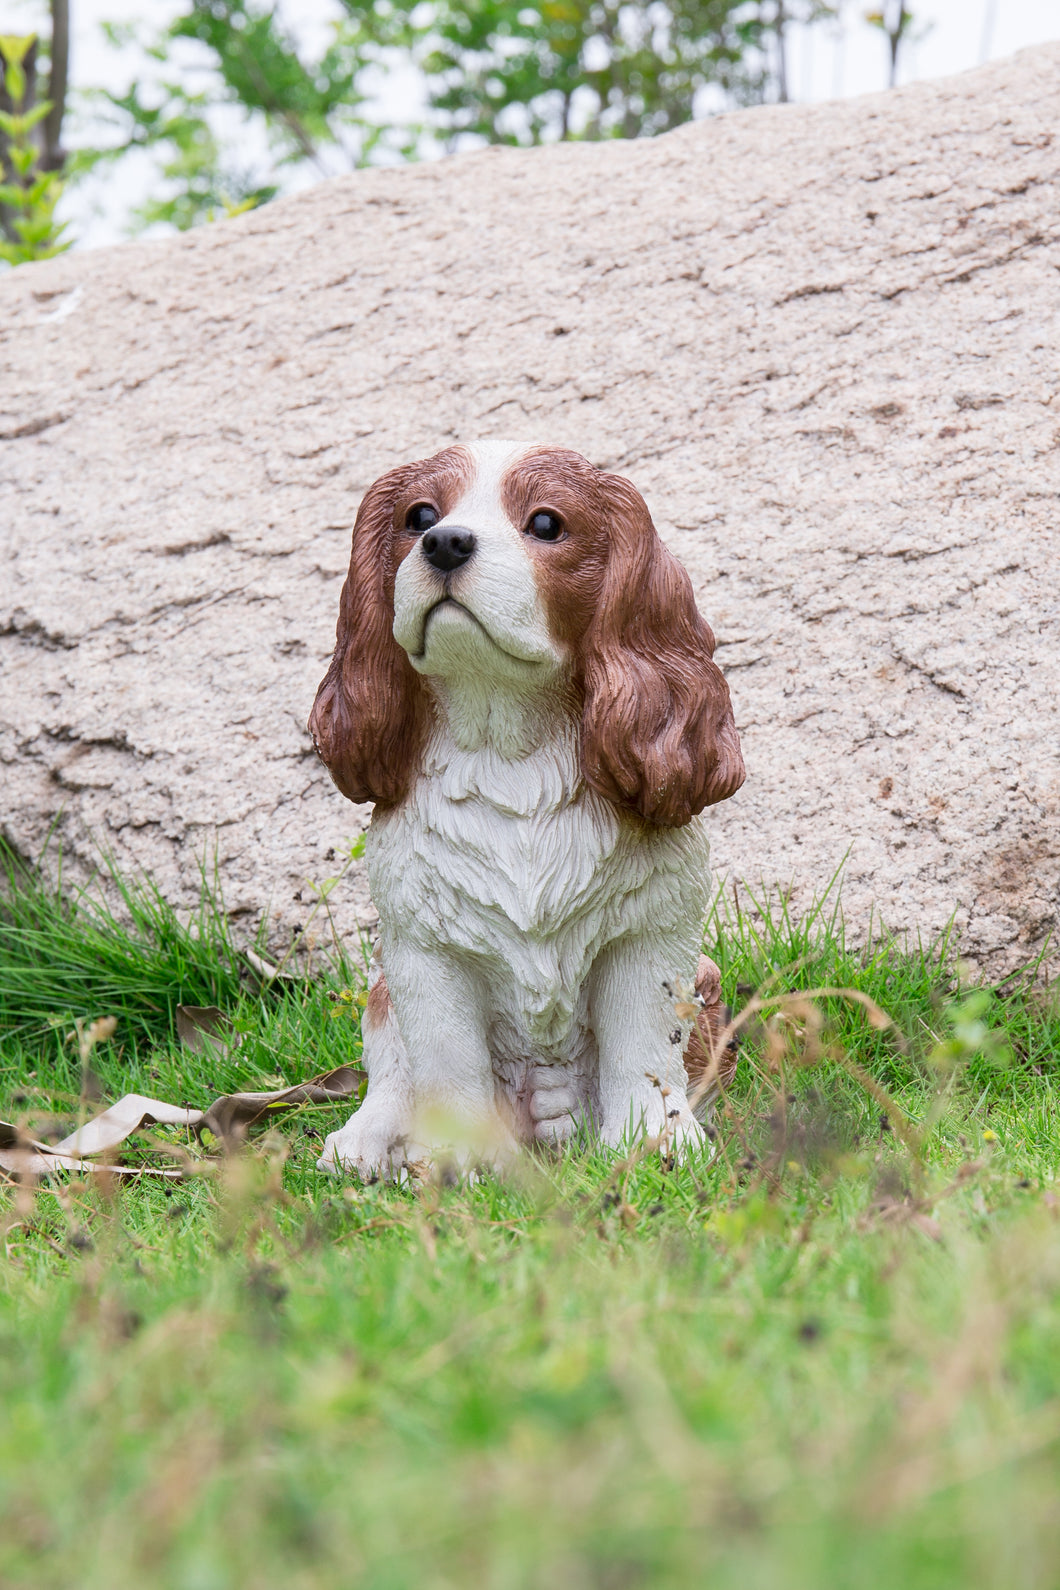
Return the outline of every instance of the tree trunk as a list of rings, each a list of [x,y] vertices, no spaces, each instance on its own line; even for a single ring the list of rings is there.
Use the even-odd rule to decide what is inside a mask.
[[[52,27],[48,97],[51,102],[51,108],[42,125],[43,134],[42,167],[46,170],[60,170],[64,164],[66,156],[61,144],[61,136],[68,82],[69,50],[69,0],[50,0]]]
[[[896,87],[898,56],[911,15],[906,9],[904,0],[898,0],[897,7],[891,6],[891,21],[884,20],[890,51],[890,64],[889,87]]]
[[[789,99],[786,47],[786,23],[785,0],[776,0],[775,8],[774,27],[776,38],[776,59],[778,99],[781,103],[787,103]]]

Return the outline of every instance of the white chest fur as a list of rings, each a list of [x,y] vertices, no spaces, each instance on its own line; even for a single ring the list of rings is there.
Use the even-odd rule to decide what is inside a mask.
[[[682,974],[692,981],[709,887],[707,834],[700,819],[679,830],[653,828],[619,814],[584,785],[579,772],[574,725],[519,758],[505,757],[489,745],[465,751],[442,729],[428,750],[423,773],[402,805],[373,819],[366,853],[373,895],[380,913],[384,964],[388,941],[420,945],[426,952],[453,956],[481,982],[484,1006],[491,1011],[490,1047],[496,1063],[561,1063],[580,1069],[593,1063],[586,995],[589,975],[599,953],[618,938],[655,929],[687,946]]]

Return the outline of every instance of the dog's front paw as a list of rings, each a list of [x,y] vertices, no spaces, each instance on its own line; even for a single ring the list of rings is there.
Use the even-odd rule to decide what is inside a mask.
[[[317,1168],[334,1174],[353,1173],[365,1181],[379,1180],[400,1181],[409,1172],[406,1151],[408,1136],[408,1123],[391,1111],[376,1111],[366,1104],[350,1118],[346,1125],[326,1138],[321,1156],[317,1162]]]
[[[471,1185],[486,1177],[502,1177],[511,1171],[519,1155],[519,1144],[498,1117],[447,1119],[444,1112],[427,1110],[417,1120],[417,1131],[404,1146],[409,1175],[419,1180],[429,1180],[443,1186]]]
[[[631,1097],[624,1115],[615,1114],[605,1120],[600,1133],[603,1144],[615,1149],[627,1149],[652,1140],[664,1158],[678,1160],[701,1150],[708,1140],[703,1128],[691,1113],[686,1099],[673,1091],[664,1096],[660,1089],[652,1088]]]
[[[687,1107],[678,1114],[671,1110],[665,1130],[659,1136],[658,1148],[661,1155],[674,1163],[707,1150],[711,1156],[713,1152],[708,1133]]]

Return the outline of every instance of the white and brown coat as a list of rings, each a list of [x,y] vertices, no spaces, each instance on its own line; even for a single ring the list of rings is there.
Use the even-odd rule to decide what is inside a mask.
[[[745,776],[727,685],[712,660],[714,637],[696,607],[688,575],[660,541],[642,498],[630,484],[567,450],[492,442],[456,448],[391,471],[369,489],[357,518],[334,655],[309,720],[317,748],[344,795],[377,802],[365,852],[380,923],[380,960],[363,1027],[369,1093],[346,1127],[328,1138],[321,1164],[392,1175],[455,1136],[498,1161],[520,1140],[562,1140],[584,1119],[611,1145],[645,1130],[688,1141],[701,1133],[688,1108],[684,1052],[692,1024],[676,1013],[674,991],[711,978],[698,959],[709,881],[703,808],[734,793]],[[703,1042],[686,1057],[699,1069]]]

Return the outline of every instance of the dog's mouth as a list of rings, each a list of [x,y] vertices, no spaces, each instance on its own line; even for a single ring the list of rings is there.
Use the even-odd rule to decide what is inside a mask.
[[[429,607],[424,616],[420,650],[415,654],[417,661],[425,658],[428,631],[431,621],[437,615],[445,612],[458,613],[469,619],[495,648],[513,660],[529,666],[538,666],[542,660],[538,657],[522,654],[501,643],[471,609],[451,596],[445,595]]]

